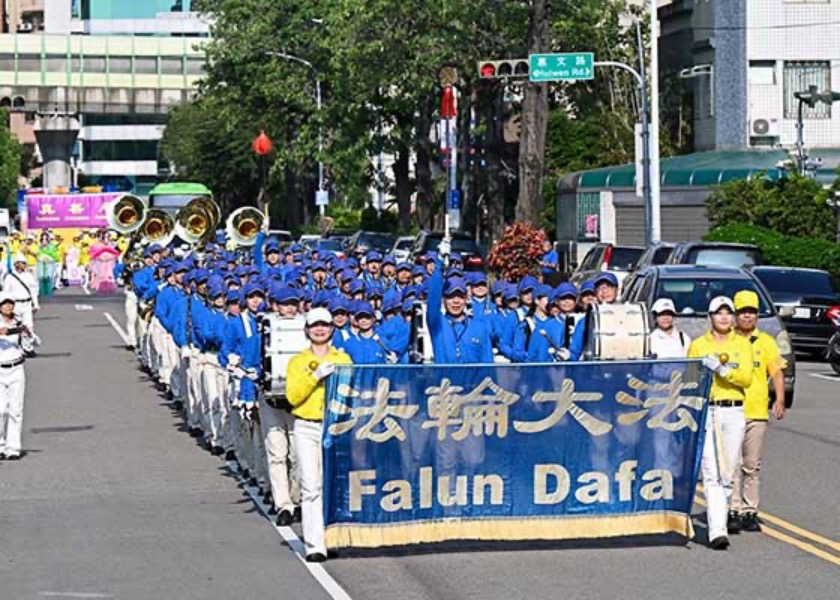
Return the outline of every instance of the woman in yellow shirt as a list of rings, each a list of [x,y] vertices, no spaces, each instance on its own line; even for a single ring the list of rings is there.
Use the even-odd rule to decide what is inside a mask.
[[[325,407],[326,380],[335,371],[336,365],[351,364],[350,356],[330,345],[333,333],[332,316],[326,308],[316,308],[307,313],[305,331],[311,343],[311,347],[292,358],[287,368],[287,397],[295,417],[294,436],[300,482],[303,531],[307,562],[324,562],[327,555],[324,538],[322,483],[323,479],[322,456],[322,425]]]
[[[688,354],[689,358],[702,358],[704,365],[714,373],[711,390],[701,468],[707,504],[707,517],[710,545],[714,550],[724,550],[729,547],[728,528],[728,507],[733,488],[734,471],[738,467],[745,428],[744,405],[746,390],[751,385],[753,374],[753,361],[752,348],[748,340],[734,331],[734,304],[730,298],[721,295],[710,302],[708,314],[711,322],[711,330],[691,343]]]

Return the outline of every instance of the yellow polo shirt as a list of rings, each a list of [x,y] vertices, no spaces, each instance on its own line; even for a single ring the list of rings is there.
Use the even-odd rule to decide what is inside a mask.
[[[337,365],[352,364],[352,360],[346,353],[331,346],[327,355],[323,358],[315,356],[310,349],[306,349],[291,359],[287,369],[286,388],[287,398],[292,407],[292,414],[297,417],[308,420],[320,421],[324,419],[325,401],[325,382],[316,380],[313,373],[322,362],[331,362]]]
[[[746,390],[746,400],[744,406],[746,419],[755,420],[769,420],[769,388],[768,377],[771,377],[780,370],[785,369],[786,361],[781,357],[775,338],[757,329],[748,336],[739,336],[751,342],[753,354],[753,379],[751,384]]]
[[[710,394],[710,401],[723,400],[746,400],[746,389],[751,385],[753,378],[753,357],[752,348],[748,340],[732,331],[728,334],[726,340],[719,342],[713,338],[712,331],[708,332],[691,343],[688,353],[688,358],[702,358],[709,355],[719,356],[726,354],[730,357],[727,364],[729,370],[724,378],[715,372]]]

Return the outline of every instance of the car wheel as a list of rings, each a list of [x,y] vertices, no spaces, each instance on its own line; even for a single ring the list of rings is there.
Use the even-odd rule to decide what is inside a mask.
[[[840,361],[835,361],[830,363],[832,367],[836,374],[840,375]]]

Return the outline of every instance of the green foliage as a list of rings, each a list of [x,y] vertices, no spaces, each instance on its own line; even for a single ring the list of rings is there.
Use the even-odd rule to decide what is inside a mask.
[[[766,228],[744,223],[731,223],[717,227],[708,233],[705,240],[755,244],[761,248],[766,263],[774,265],[821,269],[831,272],[836,277],[840,277],[840,245],[832,241],[810,237],[801,237],[787,236]]]
[[[746,224],[766,228],[787,236],[810,237],[825,240],[834,240],[836,219],[833,210],[827,203],[831,193],[811,178],[792,175],[776,182],[765,178],[731,181],[716,189],[707,200],[708,216],[713,225]]]
[[[21,165],[22,146],[10,133],[5,119],[0,114],[0,207],[11,208],[16,207],[16,192],[18,188],[18,178]]]

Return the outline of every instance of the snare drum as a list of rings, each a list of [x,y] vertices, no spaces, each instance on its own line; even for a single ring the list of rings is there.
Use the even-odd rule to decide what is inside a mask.
[[[609,304],[593,305],[587,316],[587,342],[584,356],[588,359],[607,360],[638,360],[650,357],[649,326],[646,309],[644,303],[629,303],[627,304]]]
[[[267,399],[279,397],[285,397],[285,382],[288,365],[291,359],[310,345],[304,330],[305,320],[300,316],[293,318],[282,318],[277,314],[271,313],[262,316],[260,320],[263,348],[263,388]]]

